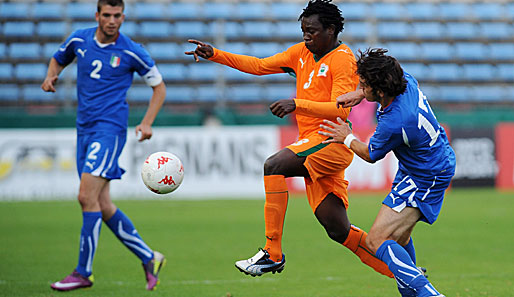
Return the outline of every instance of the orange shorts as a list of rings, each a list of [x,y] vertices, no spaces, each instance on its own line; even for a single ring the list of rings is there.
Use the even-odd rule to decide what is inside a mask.
[[[322,141],[328,137],[317,134],[312,134],[305,138],[300,140],[286,147],[297,155],[306,158],[304,165],[308,170],[310,177],[305,179],[306,189],[308,201],[314,213],[319,205],[329,193],[333,193],[342,200],[346,208],[348,208],[348,197],[347,190],[348,182],[344,178],[344,171],[352,162],[354,153],[343,144],[334,143],[330,144],[323,144]]]

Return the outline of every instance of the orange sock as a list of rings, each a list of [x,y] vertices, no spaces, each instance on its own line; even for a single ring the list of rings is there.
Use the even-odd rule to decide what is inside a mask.
[[[284,176],[280,175],[269,175],[264,177],[264,182],[266,197],[264,208],[266,244],[264,248],[269,252],[271,260],[278,262],[282,260],[282,252],[281,243],[285,216],[288,200],[288,191]]]
[[[395,277],[384,262],[378,259],[367,247],[365,243],[365,240],[367,236],[367,233],[357,227],[352,225],[348,236],[346,240],[343,245],[349,249],[359,257],[363,263],[369,266],[375,270],[380,273],[391,278]]]

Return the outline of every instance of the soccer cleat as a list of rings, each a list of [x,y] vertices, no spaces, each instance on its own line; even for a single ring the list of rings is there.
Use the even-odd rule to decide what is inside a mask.
[[[146,289],[149,290],[155,290],[156,287],[160,282],[158,278],[158,275],[162,267],[166,264],[166,260],[164,256],[160,253],[156,251],[154,251],[154,258],[145,265],[144,263],[143,266],[147,283]]]
[[[276,272],[280,273],[283,271],[285,264],[285,256],[286,255],[282,254],[282,261],[278,262],[271,260],[268,251],[260,249],[257,254],[250,258],[246,260],[241,260],[236,262],[235,265],[239,270],[247,275],[255,276],[259,276],[265,273],[270,272],[274,273]]]
[[[94,279],[92,275],[88,277],[83,276],[75,270],[71,274],[67,276],[62,280],[51,284],[51,288],[55,290],[62,291],[69,291],[81,288],[92,287]]]
[[[428,278],[428,275],[426,274],[427,270],[426,268],[418,266],[417,268],[420,272],[425,278]]]

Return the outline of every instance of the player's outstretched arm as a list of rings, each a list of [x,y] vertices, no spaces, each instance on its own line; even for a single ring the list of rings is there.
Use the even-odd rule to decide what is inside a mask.
[[[362,90],[363,89],[358,89],[355,91],[349,92],[339,96],[336,100],[337,100],[337,106],[340,107],[346,108],[348,107],[352,107],[358,105],[364,98],[364,94]]]
[[[136,137],[140,132],[139,142],[143,141],[152,137],[152,129],[151,127],[165,99],[166,93],[166,89],[165,85],[162,80],[161,83],[153,87],[153,94],[150,100],[147,110],[143,119],[139,125],[135,129]]]
[[[366,161],[370,163],[374,163],[369,154],[368,145],[358,140],[352,133],[351,129],[348,124],[341,119],[342,118],[337,118],[338,124],[328,120],[323,121],[325,125],[320,125],[320,128],[324,129],[324,131],[318,131],[319,134],[330,137],[332,137],[322,142],[324,143],[342,143],[349,147],[353,151],[361,158]]]
[[[207,59],[211,58],[214,54],[214,50],[212,46],[201,41],[196,40],[192,39],[189,39],[188,42],[198,45],[194,51],[186,51],[185,54],[188,55],[193,55],[196,62],[200,62],[198,57],[203,57],[201,58]]]
[[[296,105],[294,100],[292,99],[283,99],[273,102],[269,107],[272,114],[280,118],[282,118],[296,109]]]
[[[46,92],[56,92],[55,85],[58,79],[58,77],[61,72],[64,68],[64,66],[60,65],[56,60],[56,59],[52,57],[49,63],[49,64],[46,77],[41,86],[42,89]]]

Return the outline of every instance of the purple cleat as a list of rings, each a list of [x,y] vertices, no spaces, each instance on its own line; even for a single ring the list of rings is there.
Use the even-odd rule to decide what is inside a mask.
[[[166,261],[165,257],[160,253],[156,251],[154,251],[154,258],[145,265],[144,263],[143,266],[147,282],[146,290],[155,290],[156,286],[159,284],[158,275],[160,271],[161,268],[165,265]]]
[[[62,291],[69,291],[81,288],[92,287],[94,279],[92,275],[88,277],[83,276],[75,270],[71,274],[67,276],[62,280],[51,284],[51,288],[55,290]]]

